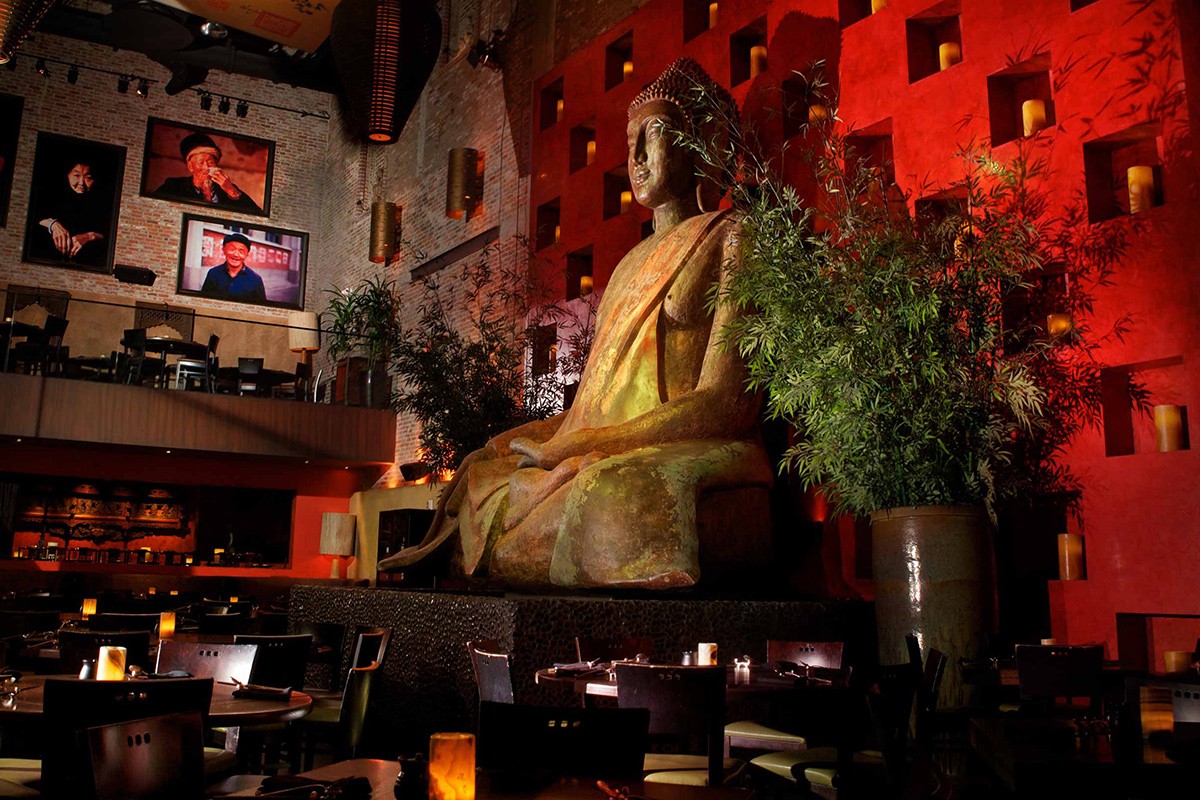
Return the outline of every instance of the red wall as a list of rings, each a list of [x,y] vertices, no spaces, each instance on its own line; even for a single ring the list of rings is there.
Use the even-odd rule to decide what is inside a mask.
[[[64,445],[0,442],[0,462],[23,473],[88,478],[100,480],[123,480],[182,485],[230,486],[288,490],[297,492],[293,508],[291,558],[287,568],[232,568],[210,567],[170,568],[173,573],[183,569],[187,574],[250,577],[328,577],[330,560],[319,554],[321,515],[325,512],[348,512],[350,494],[372,485],[382,468],[362,470],[276,462],[270,460],[184,454],[167,455],[145,452],[111,451]],[[38,562],[38,568],[52,570],[59,568],[57,562]]]
[[[1116,268],[1112,285],[1097,292],[1093,328],[1104,331],[1121,315],[1130,315],[1134,328],[1123,342],[1109,342],[1098,355],[1107,365],[1126,368],[1149,387],[1152,403],[1191,404],[1199,415],[1200,277],[1188,227],[1200,223],[1200,171],[1189,116],[1200,104],[1185,88],[1200,85],[1200,11],[1195,3],[1166,0],[1097,0],[1072,12],[1072,0],[891,0],[887,8],[842,28],[837,15],[848,0],[720,0],[718,26],[684,44],[682,0],[654,0],[556,66],[533,85],[531,239],[539,205],[560,197],[561,239],[542,253],[561,263],[566,253],[592,245],[596,287],[603,287],[619,258],[640,240],[640,226],[651,214],[639,206],[608,220],[602,219],[603,173],[624,163],[626,108],[633,96],[677,57],[690,55],[726,86],[730,79],[730,34],[765,15],[770,66],[766,72],[731,89],[748,116],[760,121],[768,139],[779,137],[779,124],[766,107],[779,108],[777,87],[791,72],[823,58],[840,93],[839,117],[845,124],[891,131],[897,181],[903,189],[956,179],[958,147],[991,137],[988,78],[1036,55],[1046,55],[1056,124],[1029,141],[1053,168],[1044,185],[1060,210],[1087,206],[1084,145],[1149,121],[1158,127],[1147,145],[1161,162],[1164,203],[1146,212],[1095,223],[1089,231],[1098,238],[1127,234],[1132,247]],[[1110,423],[1124,419],[1133,430],[1133,453],[1108,456],[1103,430],[1089,430],[1074,443],[1067,460],[1084,482],[1080,530],[1086,537],[1088,580],[1073,582],[1048,581],[1054,637],[1067,642],[1104,641],[1115,657],[1115,612],[1200,613],[1195,586],[1200,585],[1200,466],[1196,450],[1156,453],[1149,416],[1115,405],[1104,409]],[[958,18],[963,61],[949,69],[910,83],[907,23],[931,10]],[[604,90],[605,48],[632,30],[634,74],[612,90]],[[568,167],[570,129],[593,120],[597,131],[596,162],[570,174]],[[562,78],[565,117],[544,130],[539,124],[540,95]],[[1162,634],[1155,649],[1191,648],[1197,629],[1183,625]],[[1056,539],[1050,534],[1034,543],[1041,561],[1053,560]],[[852,586],[853,547],[843,547],[843,569]],[[1000,159],[1016,156],[1018,145],[1012,141],[994,149]],[[852,526],[842,525],[843,536],[853,537]],[[1191,424],[1193,443],[1200,430]]]

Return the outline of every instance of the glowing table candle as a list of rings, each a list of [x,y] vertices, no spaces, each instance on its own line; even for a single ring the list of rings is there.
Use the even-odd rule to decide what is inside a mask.
[[[107,681],[115,681],[124,680],[127,651],[125,647],[107,646],[100,646],[97,664],[96,680]]]
[[[176,596],[179,594],[178,590],[170,590],[169,593],[170,596]]]
[[[149,587],[148,590],[148,594],[151,595],[156,595],[156,587]]]
[[[475,800],[475,736],[467,733],[434,733],[430,738],[429,761],[429,800]]]
[[[239,597],[237,596],[230,596],[229,601],[231,603],[235,603],[239,602]]]
[[[753,78],[767,70],[767,48],[763,45],[756,45],[751,47],[750,52],[750,77]]]
[[[1153,411],[1156,444],[1158,452],[1170,452],[1184,449],[1184,436],[1182,406],[1165,404],[1154,406]]]
[[[1022,102],[1022,115],[1024,136],[1032,136],[1046,127],[1046,112],[1045,101],[1038,99],[1030,99]]]
[[[81,610],[82,616],[84,620],[97,613],[97,600],[94,598],[85,598],[83,601]]]
[[[1086,577],[1083,543],[1083,536],[1079,534],[1064,533],[1058,535],[1059,573],[1060,580],[1080,580]]]
[[[698,643],[698,658],[697,663],[701,666],[710,665],[714,666],[718,664],[718,645],[715,643],[703,643]]]
[[[1129,208],[1131,214],[1143,212],[1153,207],[1155,188],[1153,166],[1140,165],[1127,168],[1127,179],[1129,198]]]
[[[159,639],[172,639],[174,635],[176,623],[176,617],[175,612],[160,612],[159,633]]]
[[[939,59],[939,68],[943,71],[960,62],[962,58],[961,53],[961,46],[955,42],[946,42],[940,44],[938,49]]]

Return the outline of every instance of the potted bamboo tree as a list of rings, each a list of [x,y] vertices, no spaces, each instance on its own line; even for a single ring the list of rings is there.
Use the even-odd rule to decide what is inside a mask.
[[[335,393],[349,404],[363,404],[373,408],[387,407],[391,399],[387,370],[393,340],[399,328],[400,299],[394,282],[381,276],[368,277],[352,288],[326,290],[330,299],[322,318],[322,327],[326,331],[330,355],[338,364],[338,383]]]

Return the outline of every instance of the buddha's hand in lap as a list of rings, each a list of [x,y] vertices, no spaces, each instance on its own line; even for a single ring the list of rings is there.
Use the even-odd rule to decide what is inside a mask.
[[[520,454],[522,457],[518,464],[518,468],[537,467],[548,470],[552,469],[563,459],[563,454],[559,453],[552,440],[543,443],[539,443],[525,437],[518,437],[509,442],[509,447],[512,453]]]

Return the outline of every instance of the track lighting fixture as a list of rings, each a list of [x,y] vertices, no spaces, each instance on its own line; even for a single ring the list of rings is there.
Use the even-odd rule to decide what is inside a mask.
[[[212,95],[208,93],[204,93],[200,95],[200,100],[199,102],[201,110],[206,111],[210,111],[212,107],[213,101]]]
[[[230,110],[231,104],[229,97],[222,97],[218,105],[218,111],[222,114],[228,114]]]
[[[130,78],[123,75],[118,78],[117,85],[117,89],[118,93],[124,94],[128,93]]]
[[[137,85],[136,93],[139,97],[146,98],[149,91],[148,83],[146,79],[140,79]]]
[[[245,100],[240,100],[236,107],[236,116],[239,118],[244,118],[248,115],[249,105]]]
[[[75,65],[71,65],[67,73],[67,82],[72,85],[74,85],[78,82],[79,74],[79,68]]]
[[[35,70],[38,74],[44,77],[49,77],[49,71],[45,60],[39,58],[36,63]]]

